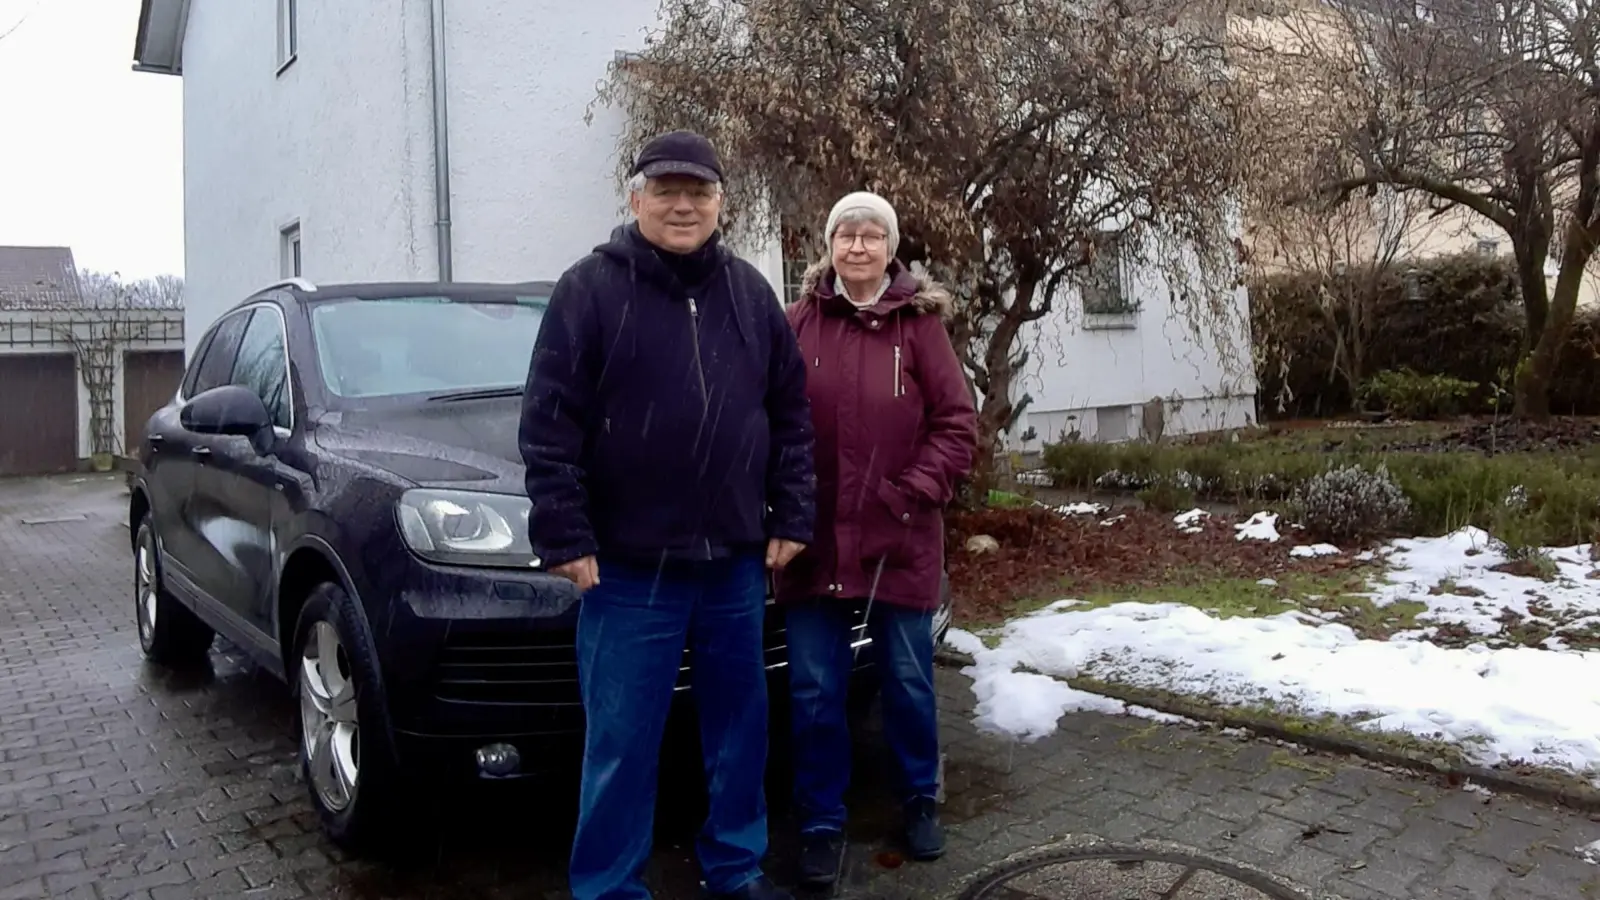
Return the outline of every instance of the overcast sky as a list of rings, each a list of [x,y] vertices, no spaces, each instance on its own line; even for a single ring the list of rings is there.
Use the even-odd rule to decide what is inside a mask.
[[[121,272],[128,277],[183,273],[181,83],[176,77],[133,73],[131,67],[140,0],[0,0],[0,61],[0,245],[70,245],[80,266]]]

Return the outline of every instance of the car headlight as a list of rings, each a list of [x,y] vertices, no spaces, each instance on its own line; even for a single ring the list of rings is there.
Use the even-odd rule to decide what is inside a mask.
[[[539,566],[540,562],[533,552],[528,535],[528,523],[532,503],[527,498],[511,495],[440,489],[414,489],[405,492],[399,500],[397,513],[402,536],[413,552],[426,559],[445,564],[526,568]]]

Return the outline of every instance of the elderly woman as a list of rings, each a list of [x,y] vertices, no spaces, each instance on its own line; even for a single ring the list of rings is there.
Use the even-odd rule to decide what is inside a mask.
[[[802,828],[801,879],[808,886],[825,887],[837,880],[843,849],[844,803],[851,759],[846,700],[853,660],[851,632],[864,605],[880,680],[885,733],[898,764],[908,849],[914,860],[937,859],[945,845],[935,803],[939,766],[932,628],[943,568],[943,509],[974,458],[976,435],[974,405],[941,316],[949,313],[950,293],[895,259],[899,238],[897,213],[883,197],[864,192],[847,195],[835,205],[825,225],[831,255],[808,270],[800,298],[788,311],[804,356],[816,442],[817,514],[814,542],[780,573],[776,592],[786,608],[795,768],[795,796]]]

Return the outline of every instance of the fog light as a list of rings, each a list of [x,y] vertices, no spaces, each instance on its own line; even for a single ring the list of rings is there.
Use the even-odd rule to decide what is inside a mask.
[[[508,743],[494,743],[479,748],[476,752],[476,762],[482,774],[493,777],[504,777],[516,773],[520,767],[520,754],[516,747]]]

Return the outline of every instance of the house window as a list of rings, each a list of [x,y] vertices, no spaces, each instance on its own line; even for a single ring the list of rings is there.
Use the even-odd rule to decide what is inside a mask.
[[[804,259],[787,259],[783,262],[784,284],[784,295],[782,299],[786,305],[794,303],[800,298],[804,274],[810,264]]]
[[[1498,250],[1498,241],[1491,238],[1481,238],[1476,241],[1476,248],[1479,253],[1486,256],[1492,256],[1496,254]]]
[[[279,72],[283,71],[297,58],[298,46],[297,0],[277,0],[278,14],[278,54]]]
[[[1136,312],[1137,308],[1127,295],[1122,235],[1103,234],[1098,242],[1094,257],[1080,274],[1079,285],[1083,303],[1083,311],[1086,316],[1105,315],[1120,315]]]
[[[283,229],[280,234],[280,274],[282,278],[303,277],[302,265],[301,235],[299,224],[295,223]]]

